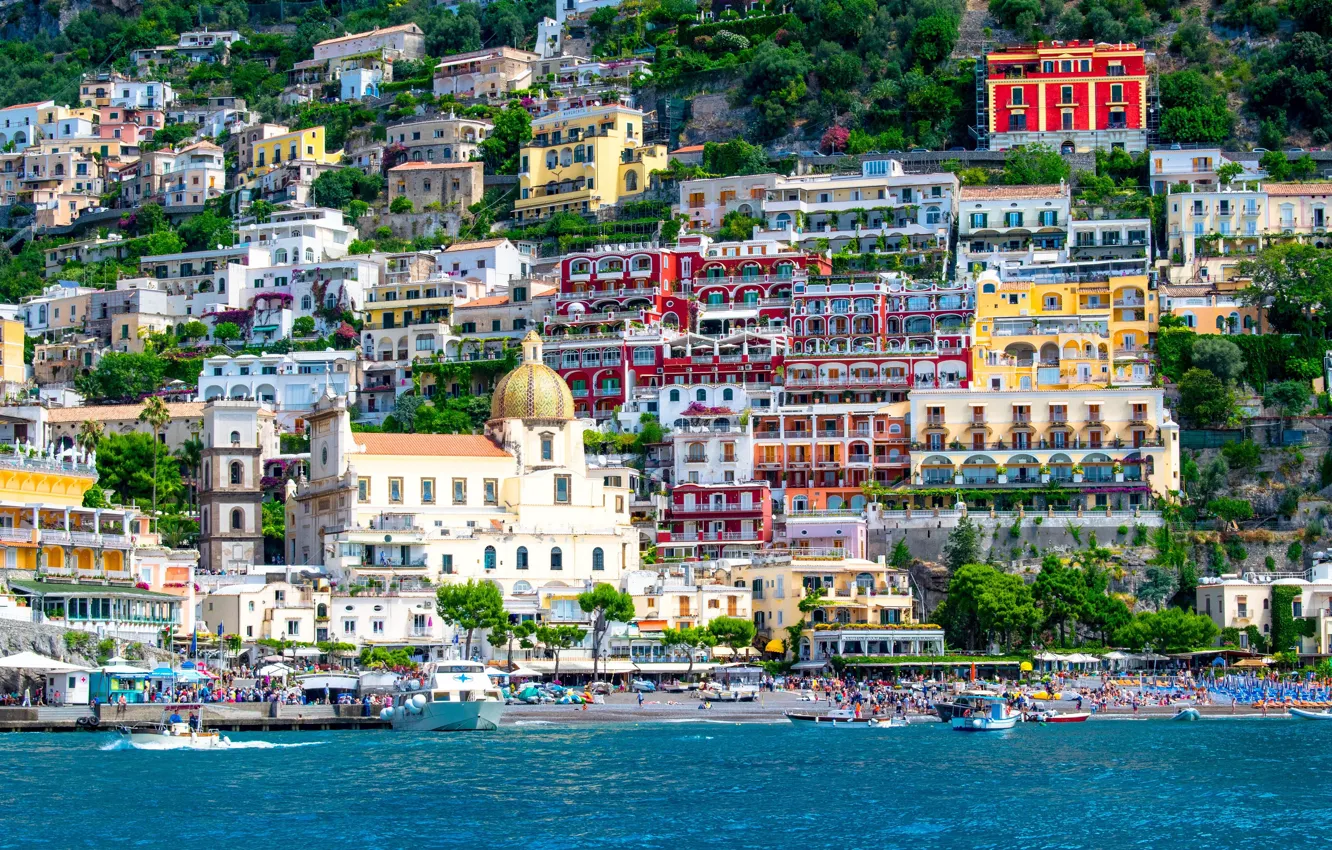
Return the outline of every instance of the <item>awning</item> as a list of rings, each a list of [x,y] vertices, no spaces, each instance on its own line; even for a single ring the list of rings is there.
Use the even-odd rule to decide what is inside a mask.
[[[761,654],[758,650],[751,646],[741,647],[738,652],[733,651],[730,647],[719,646],[710,650],[712,655],[719,658],[728,658],[737,655],[740,657],[756,657]]]
[[[765,646],[764,651],[771,653],[782,653],[785,651],[785,647],[783,643],[780,639],[771,639]]]
[[[1269,665],[1263,659],[1249,658],[1235,662],[1232,666],[1236,668],[1264,668]]]
[[[50,673],[56,673],[86,670],[87,668],[66,663],[60,660],[29,651],[27,651],[0,658],[0,668],[40,671]]]
[[[262,326],[255,326],[250,329],[254,332],[268,332],[277,331],[280,327],[277,325],[266,325]]]
[[[702,320],[725,320],[730,319],[753,318],[757,317],[758,313],[757,306],[746,309],[732,309],[714,310],[708,309],[707,305],[700,305],[700,313],[699,318]]]
[[[630,662],[618,660],[610,660],[598,664],[598,672],[610,675],[624,673],[632,673],[637,671],[637,667]],[[592,661],[588,659],[561,659],[559,667],[560,673],[592,673]],[[551,660],[536,660],[528,662],[526,666],[536,673],[543,675],[553,674],[555,669],[555,662]]]
[[[642,662],[637,665],[637,672],[643,673],[680,674],[690,672],[690,665],[686,662]],[[694,673],[705,673],[718,666],[709,662],[695,662],[692,669]]]
[[[828,666],[828,661],[800,661],[791,666],[793,670],[821,670]]]

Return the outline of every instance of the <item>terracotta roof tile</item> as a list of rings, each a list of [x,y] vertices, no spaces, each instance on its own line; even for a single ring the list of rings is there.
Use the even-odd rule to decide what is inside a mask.
[[[364,448],[366,454],[374,455],[507,458],[511,456],[484,436],[474,435],[354,433],[353,437],[356,443]]]
[[[510,298],[506,295],[499,295],[495,296],[488,296],[471,300],[455,308],[456,309],[464,309],[476,307],[487,307],[503,305],[509,303]]]
[[[1012,199],[1035,198],[1056,198],[1066,196],[1067,188],[1057,184],[1047,185],[1000,186],[963,186],[960,191],[961,200],[974,199]]]
[[[364,32],[346,35],[322,41],[316,44],[315,47],[333,44],[364,37],[377,35],[394,33],[404,31],[412,31],[418,29],[414,23],[406,24],[382,28]]]
[[[483,163],[479,161],[475,162],[461,162],[445,163],[423,162],[410,162],[404,163],[389,169],[390,173],[398,171],[427,170],[433,170],[459,168],[469,168],[482,167]]]
[[[99,421],[135,419],[143,409],[143,404],[123,404],[119,405],[94,405],[90,406],[49,408],[46,419],[52,424],[84,421],[90,418]],[[167,402],[166,406],[173,419],[203,416],[204,402]]]
[[[696,145],[684,146],[670,152],[671,154],[686,153],[700,152],[704,150],[704,145],[700,144]]]
[[[1305,182],[1303,183],[1268,183],[1262,184],[1263,190],[1270,196],[1332,195],[1332,182]]]
[[[481,249],[499,246],[508,240],[504,238],[493,239],[459,242],[453,244],[445,248],[445,252],[459,251]]]

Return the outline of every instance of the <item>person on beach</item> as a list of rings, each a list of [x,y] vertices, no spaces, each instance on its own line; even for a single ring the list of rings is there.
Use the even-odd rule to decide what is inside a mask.
[[[637,697],[638,707],[642,708],[644,701],[644,697],[641,691],[637,693]]]

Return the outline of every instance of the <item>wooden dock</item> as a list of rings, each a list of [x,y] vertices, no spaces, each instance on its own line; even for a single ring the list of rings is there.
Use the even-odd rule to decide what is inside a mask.
[[[276,705],[264,703],[242,703],[238,704],[206,704],[203,708],[203,721],[206,728],[232,732],[272,732],[362,730],[387,729],[391,725],[375,716],[365,716],[360,706],[300,705]],[[0,707],[0,732],[110,732],[122,724],[157,722],[173,709],[186,718],[191,710],[198,711],[199,706],[148,704],[127,706],[122,714],[113,707],[99,706],[98,713],[86,706],[48,707]]]

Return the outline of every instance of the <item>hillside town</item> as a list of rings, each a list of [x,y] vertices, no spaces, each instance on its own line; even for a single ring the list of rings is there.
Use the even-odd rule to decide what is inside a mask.
[[[1315,661],[1332,653],[1332,617],[1280,644],[1270,599],[1326,614],[1332,581],[1311,568],[1326,512],[1328,371],[1325,315],[1331,153],[1163,143],[1155,55],[1136,43],[1070,39],[988,47],[976,60],[975,149],[847,152],[846,138],[796,153],[733,140],[689,143],[665,101],[639,97],[655,81],[652,52],[608,59],[589,49],[589,32],[617,19],[615,2],[570,0],[538,24],[534,51],[505,46],[431,57],[422,27],[408,22],[325,38],[283,71],[246,30],[198,28],[82,78],[74,102],[41,101],[0,107],[0,194],[11,273],[39,281],[0,309],[1,620],[86,634],[109,655],[210,651],[214,666],[302,649],[328,667],[466,660],[548,676],[620,675],[653,682],[760,662],[803,674],[1005,656],[1043,646],[1274,653]],[[282,124],[216,82],[240,57],[284,72]],[[965,580],[1021,588],[1007,619],[965,609]],[[1087,576],[1078,613],[1058,612],[1043,581],[1072,571]],[[1168,646],[1141,636],[1165,612],[1207,621]],[[454,593],[492,606],[479,619]],[[699,27],[733,19],[714,5]]]

